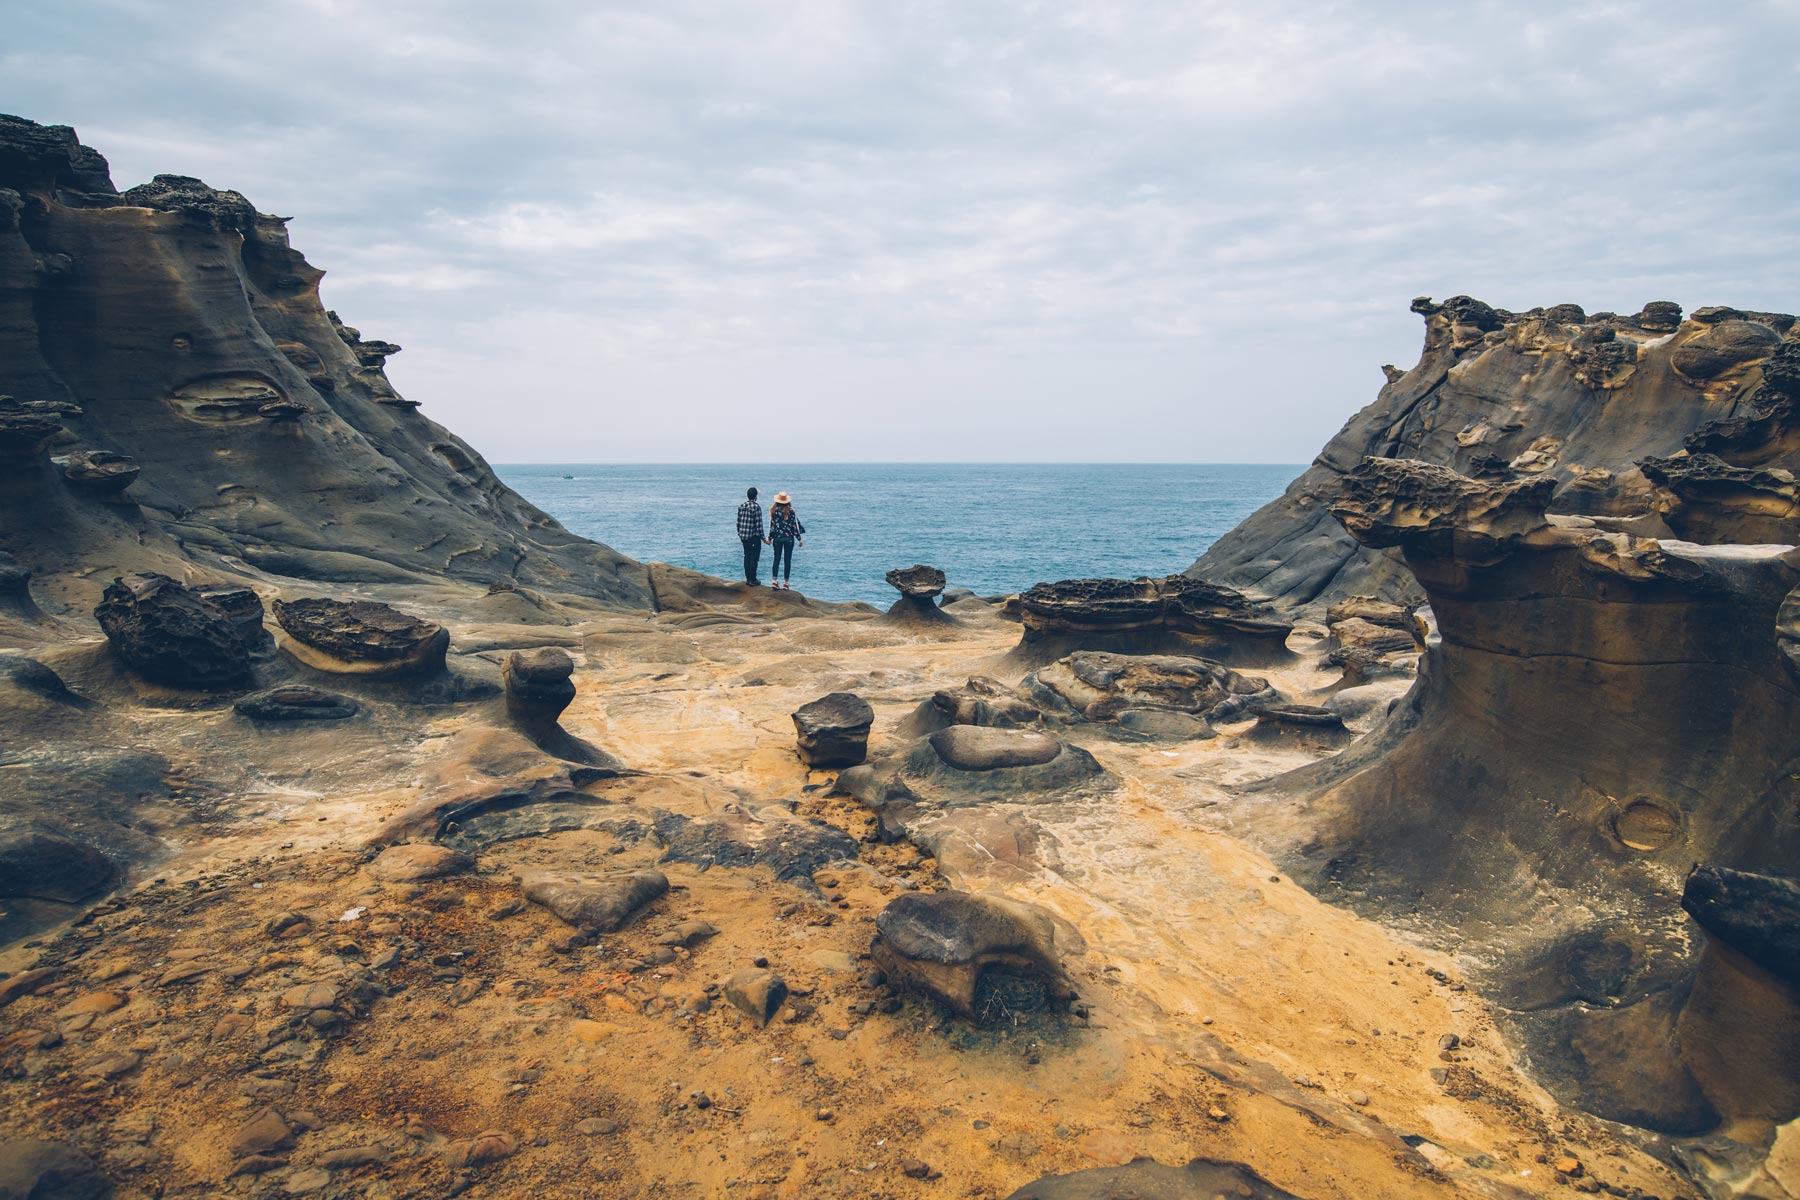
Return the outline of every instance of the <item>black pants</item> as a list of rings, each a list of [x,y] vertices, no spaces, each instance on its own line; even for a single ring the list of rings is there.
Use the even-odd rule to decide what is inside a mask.
[[[762,547],[762,540],[758,538],[741,538],[744,550],[744,575],[746,584],[755,584],[759,582],[757,573]]]
[[[791,576],[792,556],[795,543],[793,539],[774,539],[772,543],[774,552],[771,574],[771,580],[779,576],[785,581]]]

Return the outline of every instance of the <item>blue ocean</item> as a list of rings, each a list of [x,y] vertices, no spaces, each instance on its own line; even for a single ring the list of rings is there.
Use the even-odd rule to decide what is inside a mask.
[[[1280,494],[1303,467],[1295,465],[866,464],[686,465],[532,464],[495,466],[503,481],[572,530],[641,560],[658,560],[732,579],[742,578],[742,552],[734,531],[735,510],[748,485],[760,488],[765,509],[777,491],[789,491],[807,534],[794,556],[793,587],[807,595],[834,601],[863,600],[885,608],[897,595],[884,581],[886,570],[921,563],[942,567],[950,584],[985,595],[1020,591],[1037,582],[1079,577],[1165,575],[1186,569],[1200,553],[1252,511]],[[766,582],[773,551],[764,547],[761,573]]]

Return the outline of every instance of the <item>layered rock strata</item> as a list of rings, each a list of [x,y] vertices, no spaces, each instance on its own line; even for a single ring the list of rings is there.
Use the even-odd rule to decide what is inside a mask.
[[[1572,303],[1511,313],[1462,295],[1438,305],[1423,297],[1412,306],[1425,320],[1425,340],[1418,364],[1405,371],[1392,369],[1376,400],[1353,417],[1285,493],[1218,540],[1188,574],[1266,595],[1285,608],[1361,594],[1399,602],[1417,601],[1422,594],[1393,548],[1360,543],[1336,523],[1330,509],[1341,479],[1370,456],[1425,461],[1488,482],[1528,480],[1547,490],[1547,511],[1573,515],[1640,517],[1672,514],[1688,541],[1782,541],[1770,532],[1793,513],[1792,471],[1800,468],[1800,431],[1792,421],[1800,370],[1800,334],[1791,315],[1710,307],[1683,319],[1679,305],[1656,301],[1636,315],[1588,314]],[[1732,494],[1735,516],[1711,529],[1684,519],[1685,496]],[[1711,456],[1719,462],[1670,463],[1680,455]]]
[[[1179,575],[1162,578],[1068,580],[1038,584],[1018,596],[1018,608],[1024,630],[1013,661],[1030,666],[1042,665],[1078,650],[1104,650],[1127,654],[1194,654],[1241,665],[1263,665],[1287,659],[1286,640],[1294,625],[1265,605],[1231,588]]]

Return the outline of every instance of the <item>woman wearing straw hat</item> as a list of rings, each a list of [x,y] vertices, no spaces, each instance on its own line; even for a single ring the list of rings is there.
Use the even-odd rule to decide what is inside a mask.
[[[776,495],[769,516],[769,543],[774,547],[774,560],[771,572],[771,586],[776,589],[792,590],[788,582],[791,572],[793,551],[796,544],[803,545],[804,526],[800,523],[787,492],[783,491]]]

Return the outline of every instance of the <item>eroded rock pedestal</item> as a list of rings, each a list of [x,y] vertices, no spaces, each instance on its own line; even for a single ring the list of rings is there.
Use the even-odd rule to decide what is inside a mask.
[[[1288,659],[1286,640],[1294,625],[1265,605],[1231,588],[1179,575],[1162,578],[1068,580],[1035,585],[1017,598],[1024,633],[1012,660],[1024,666],[1038,666],[1079,650],[1103,650],[1126,654],[1178,654],[1202,656],[1237,665],[1263,665]]]
[[[1589,518],[1545,515],[1554,489],[1544,477],[1486,483],[1422,462],[1371,458],[1346,475],[1332,511],[1364,546],[1397,549],[1430,601],[1439,639],[1422,661],[1419,681],[1385,728],[1341,755],[1271,785],[1309,795],[1310,843],[1289,861],[1320,894],[1379,910],[1425,913],[1488,963],[1486,985],[1536,1048],[1532,1057],[1554,1088],[1601,1115],[1670,1132],[1701,1133],[1744,1104],[1740,1083],[1714,1071],[1699,1079],[1675,1027],[1695,981],[1699,939],[1679,914],[1679,877],[1695,859],[1782,875],[1800,858],[1800,828],[1793,822],[1800,768],[1800,689],[1781,646],[1787,598],[1800,581],[1800,554],[1784,546],[1701,545],[1636,537]]]

